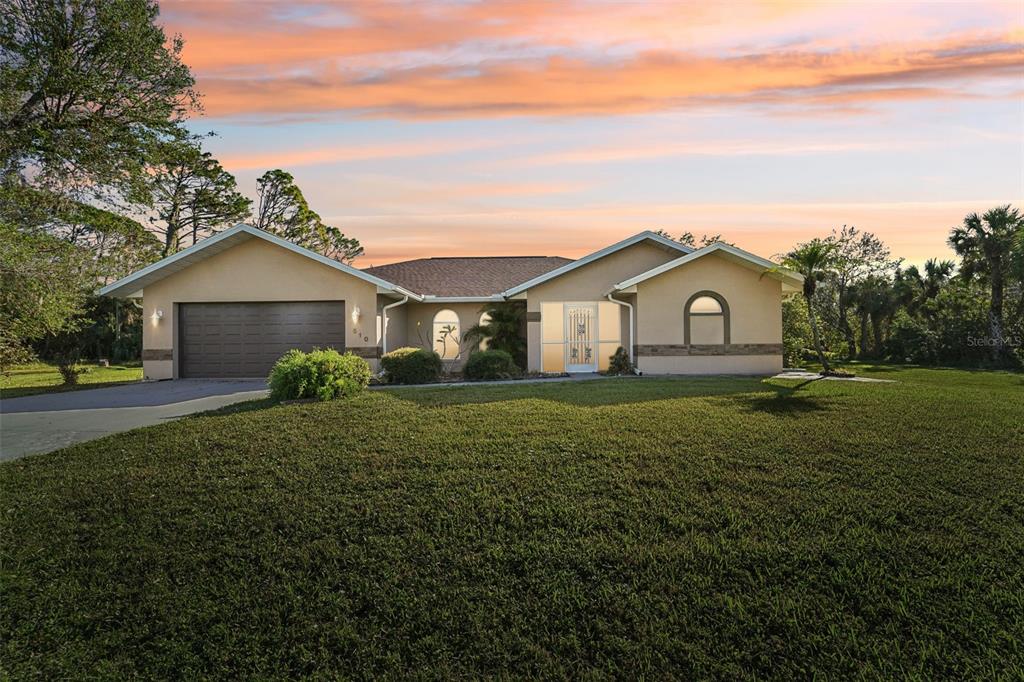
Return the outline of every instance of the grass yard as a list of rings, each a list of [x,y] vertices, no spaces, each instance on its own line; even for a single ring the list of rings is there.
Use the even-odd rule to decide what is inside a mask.
[[[897,379],[895,384],[761,382],[755,379],[619,379],[563,384],[372,391],[350,401],[282,406],[248,404],[1,465],[0,663],[4,677],[476,677],[492,675],[586,678],[1017,678],[1024,676],[1024,375],[861,366],[858,375]]]
[[[11,398],[41,393],[92,388],[142,380],[143,374],[142,364],[124,365],[113,365],[109,367],[88,366],[87,371],[79,376],[77,386],[67,387],[62,385],[63,381],[55,365],[44,363],[34,363],[15,367],[6,375],[0,375],[0,398]]]

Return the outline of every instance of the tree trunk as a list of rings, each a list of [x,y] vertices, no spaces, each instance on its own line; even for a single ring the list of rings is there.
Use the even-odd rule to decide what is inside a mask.
[[[991,299],[989,315],[990,321],[990,331],[992,338],[993,361],[999,363],[1006,357],[1005,340],[1003,329],[1003,295],[1004,285],[1001,264],[998,260],[991,260]]]
[[[869,346],[869,316],[867,312],[860,312],[860,357],[867,357]]]
[[[854,357],[856,353],[856,344],[853,330],[849,323],[847,314],[848,296],[848,291],[846,287],[840,287],[838,296],[839,314],[839,324],[847,344],[847,357],[850,358]]]
[[[177,209],[166,220],[165,244],[161,256],[165,257],[177,251],[178,247],[178,238],[180,227]]]
[[[812,301],[810,297],[804,297],[807,303],[808,315],[816,352],[823,368],[823,372],[829,372],[831,369],[822,348],[817,324],[812,305]]]
[[[884,353],[883,334],[883,320],[884,316],[880,314],[871,314],[871,319],[874,343],[873,346],[874,357],[879,358],[883,357]]]

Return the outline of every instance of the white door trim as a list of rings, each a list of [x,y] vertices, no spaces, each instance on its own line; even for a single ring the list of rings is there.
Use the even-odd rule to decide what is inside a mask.
[[[598,371],[598,308],[597,303],[590,302],[584,303],[567,303],[563,303],[563,333],[565,353],[565,372],[570,373],[593,373]],[[582,310],[589,311],[589,317],[574,324],[586,324],[585,329],[570,330],[570,312],[576,310]],[[573,340],[580,332],[584,338],[582,342]],[[573,363],[572,351],[577,350],[576,360],[581,360]],[[589,362],[581,361],[586,360],[589,350]],[[582,352],[583,358],[579,357]]]

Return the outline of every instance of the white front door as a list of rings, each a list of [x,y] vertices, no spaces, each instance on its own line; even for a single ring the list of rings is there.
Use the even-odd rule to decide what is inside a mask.
[[[565,324],[566,356],[565,367],[567,372],[597,372],[596,334],[597,306],[592,304],[565,304]]]

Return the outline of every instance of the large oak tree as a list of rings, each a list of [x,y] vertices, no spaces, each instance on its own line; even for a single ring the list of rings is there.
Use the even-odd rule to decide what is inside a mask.
[[[4,176],[14,173],[27,174],[37,184],[73,185],[84,191],[131,187],[143,177],[147,151],[155,141],[181,136],[180,123],[198,103],[191,72],[181,61],[182,40],[176,35],[170,41],[156,22],[159,10],[155,0],[0,0],[0,171]]]

